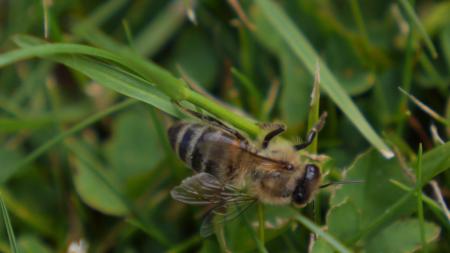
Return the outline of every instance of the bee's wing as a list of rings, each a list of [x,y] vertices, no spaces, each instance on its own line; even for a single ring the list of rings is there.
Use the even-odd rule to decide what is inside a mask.
[[[228,221],[230,221],[236,218],[242,214],[256,202],[256,199],[249,199],[238,203],[231,203],[233,204],[228,203],[224,205],[220,205],[212,208],[208,211],[203,220],[201,225],[200,232],[201,237],[207,237],[214,233],[214,224],[222,224]]]
[[[208,173],[203,172],[184,179],[180,185],[175,187],[171,192],[171,196],[175,199],[183,203],[195,205],[209,205],[211,204],[215,206],[222,205],[225,203],[237,203],[254,198],[231,185],[222,183],[215,177]]]
[[[205,237],[209,235],[213,232],[213,223],[222,223],[233,219],[238,216],[255,202],[256,198],[239,190],[239,189],[232,185],[223,183],[211,174],[203,172],[183,180],[182,183],[171,191],[171,196],[175,199],[186,204],[199,205],[211,205],[213,206],[206,215],[203,221],[200,234]]]

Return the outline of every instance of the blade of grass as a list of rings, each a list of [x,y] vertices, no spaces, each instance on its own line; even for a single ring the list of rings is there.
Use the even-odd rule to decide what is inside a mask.
[[[142,58],[131,53],[129,55],[119,54],[114,54],[108,51],[82,45],[57,43],[52,44],[34,45],[38,43],[35,39],[31,41],[29,37],[23,36],[16,40],[21,46],[26,46],[26,48],[9,52],[0,56],[0,67],[22,60],[28,59],[34,57],[54,58],[56,54],[70,54],[65,58],[74,60],[74,55],[78,54],[91,56],[113,62],[134,73],[138,73],[144,79],[155,85],[161,91],[174,100],[185,100],[211,113],[219,118],[248,133],[252,136],[260,134],[261,130],[253,120],[234,113],[214,102],[189,89],[183,80],[178,79],[173,76],[166,70]],[[140,90],[142,95],[147,95],[148,91]],[[126,89],[125,84],[115,87]],[[152,104],[150,99],[144,102]],[[176,109],[172,104],[172,109],[176,111]]]
[[[421,188],[429,181],[434,177],[450,168],[450,141],[445,144],[437,147],[432,150],[427,152],[423,157],[422,162],[422,179],[423,177]],[[348,242],[352,243],[352,244],[365,237],[385,223],[385,222],[393,217],[397,217],[400,215],[406,215],[414,211],[414,209],[404,209],[405,205],[409,202],[416,192],[416,188],[414,191],[408,192],[401,198],[388,208],[369,224],[365,230],[359,233]]]
[[[313,126],[317,123],[319,119],[320,103],[320,68],[318,64],[317,64],[315,73],[314,78],[314,82],[311,94],[311,98],[309,111],[308,116],[308,131],[313,128]],[[321,216],[321,205],[316,203],[320,203],[320,197],[316,195],[316,198],[312,204],[314,222],[317,224],[321,224],[320,218]],[[317,133],[313,141],[307,149],[311,154],[316,154],[318,150],[318,137],[319,133]]]
[[[2,168],[5,170],[10,171],[10,175],[17,173],[17,171],[30,163],[49,150],[50,148],[59,143],[66,138],[78,132],[108,115],[121,110],[138,102],[130,99],[120,103],[105,110],[97,113],[89,117],[77,124],[72,127],[66,131],[58,135],[47,141],[32,152],[18,163],[9,168]],[[0,184],[4,184],[9,178],[0,178]]]
[[[322,238],[328,243],[337,251],[343,253],[350,253],[351,251],[345,246],[331,235],[325,232],[319,227],[311,221],[305,217],[301,215],[296,215],[295,218],[297,221],[313,232],[317,235]]]
[[[320,101],[320,67],[317,63],[316,68],[316,70],[314,76],[314,82],[311,94],[311,99],[308,117],[308,131],[313,128],[314,125],[318,122],[319,118],[319,113],[320,107],[319,109]],[[316,136],[313,141],[307,149],[310,153],[315,154],[317,153],[318,141],[318,134],[317,132]]]
[[[169,3],[166,9],[159,12],[158,16],[155,17],[136,37],[134,45],[139,54],[147,56],[151,56],[155,54],[162,46],[175,32],[182,25],[185,18],[183,2],[181,1],[174,1]]]
[[[413,22],[422,38],[423,38],[433,58],[437,58],[438,56],[436,49],[433,44],[425,29],[420,20],[416,14],[413,7],[411,5],[408,0],[399,0],[400,4],[404,9],[406,13]]]
[[[216,236],[221,252],[230,253],[231,253],[227,245],[227,241],[225,237],[225,234],[224,223],[216,222],[214,222],[213,227],[215,236]],[[214,216],[213,220],[215,218]]]
[[[423,200],[437,216],[442,222],[446,228],[450,231],[450,216],[447,216],[447,215],[446,211],[441,208],[434,200],[427,196],[423,194]],[[417,197],[417,193],[416,193],[414,188],[411,188],[404,184],[396,180],[391,179],[390,181],[392,184],[405,191],[408,192],[414,191],[415,196]]]
[[[263,247],[264,247],[265,239],[265,221],[264,206],[262,203],[258,203],[257,208],[258,206],[258,219],[259,227],[258,225],[259,231],[258,229],[259,240]]]
[[[450,126],[450,119],[445,119],[445,118],[441,116],[429,107],[423,103],[414,96],[410,94],[406,91],[399,87],[399,90],[407,96],[410,100],[416,104],[416,106],[426,113],[431,117],[437,121],[447,126]]]
[[[256,249],[257,247],[258,252],[263,253],[268,253],[268,252],[264,245],[264,241],[262,241],[259,239],[247,218],[245,212],[242,216],[243,221],[244,220],[246,227],[254,240],[256,244]],[[258,213],[259,211],[259,205],[258,207]],[[264,229],[264,222],[263,224],[262,223]],[[259,224],[260,226],[262,225],[260,224]]]
[[[414,31],[414,26],[409,26],[410,28],[408,32],[407,43],[404,62],[402,70],[402,88],[409,92],[411,88],[412,75],[414,64],[413,57],[414,47],[413,49],[414,35],[413,37]],[[398,111],[399,113],[399,117],[400,121],[397,128],[397,132],[400,136],[404,129],[405,123],[404,111],[406,110],[407,104],[407,100],[405,97],[401,97],[400,99]]]
[[[78,23],[77,24],[72,30],[72,31],[88,29],[92,27],[97,27],[104,23],[106,21],[111,17],[113,16],[113,14],[122,9],[123,9],[125,4],[127,4],[128,0],[110,0],[108,1],[104,1],[104,4],[94,10],[89,16],[89,17]]]
[[[252,108],[252,112],[259,114],[261,114],[261,110],[260,106],[262,103],[262,98],[260,93],[252,81],[246,76],[238,70],[232,66],[231,71],[231,72],[235,78],[237,78],[244,89],[250,104],[250,108]]]
[[[422,192],[422,144],[420,144],[419,147],[417,162],[416,169],[416,184],[417,206],[417,210],[419,218],[420,237],[421,239],[423,252],[428,252],[427,250],[426,243],[424,225],[423,201]]]
[[[20,252],[19,251],[16,241],[13,229],[9,215],[6,207],[4,203],[3,198],[0,197],[0,203],[3,217],[7,232],[10,245],[11,252],[16,253]]]
[[[280,7],[271,1],[267,0],[256,0],[257,4],[261,8],[263,13],[279,34],[297,57],[305,66],[311,74],[315,73],[317,59],[320,58],[306,38],[288,17]],[[362,134],[374,147],[378,149],[381,154],[387,158],[393,157],[393,153],[369,124],[356,106],[331,72],[325,64],[320,64],[322,81],[321,84],[322,88],[344,113]]]

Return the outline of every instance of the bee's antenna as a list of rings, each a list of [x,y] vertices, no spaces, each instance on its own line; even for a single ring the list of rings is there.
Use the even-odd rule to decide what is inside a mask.
[[[320,186],[319,188],[326,188],[333,185],[337,185],[350,184],[356,184],[363,183],[366,181],[364,180],[343,180],[341,181],[334,181],[326,183]]]

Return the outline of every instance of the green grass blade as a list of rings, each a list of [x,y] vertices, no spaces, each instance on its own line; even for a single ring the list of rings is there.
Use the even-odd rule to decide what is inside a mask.
[[[433,58],[437,58],[438,56],[436,49],[433,44],[425,29],[420,20],[416,14],[413,7],[411,5],[408,0],[399,0],[400,4],[404,9],[406,13],[413,22],[420,34],[424,40]]]
[[[261,130],[252,120],[232,112],[216,103],[189,89],[185,82],[173,76],[166,70],[134,54],[114,54],[108,51],[87,46],[73,44],[57,43],[51,44],[35,45],[40,42],[34,38],[22,36],[15,41],[20,45],[26,48],[9,52],[0,56],[0,68],[9,64],[34,57],[39,57],[55,59],[55,55],[62,54],[69,54],[65,59],[67,64],[76,59],[74,55],[78,54],[90,56],[104,60],[111,61],[125,69],[137,74],[145,80],[153,84],[161,91],[174,100],[185,100],[206,110],[223,120],[248,133],[253,136],[260,134]],[[171,109],[174,115],[178,112],[174,106],[166,104],[166,109]],[[130,89],[122,84],[115,87],[117,88]],[[141,94],[148,95],[149,91],[138,90]],[[152,104],[150,99],[142,101]],[[73,67],[82,67],[74,63]],[[109,78],[103,72],[103,78]],[[57,59],[62,60],[62,58]]]
[[[287,16],[281,8],[271,1],[267,0],[256,0],[264,15],[287,44],[292,51],[305,66],[311,74],[315,73],[317,59],[319,59],[319,55],[315,51],[304,35],[301,32]],[[393,157],[393,153],[369,124],[353,102],[326,65],[321,63],[320,65],[321,73],[321,87],[337,105],[370,143],[379,150],[381,154],[387,158]]]
[[[265,248],[264,241],[262,241],[260,237],[259,239],[258,236],[255,232],[252,226],[248,220],[245,214],[244,214],[242,218],[244,220],[246,227],[251,235],[253,239],[255,242],[258,252],[263,253],[268,253],[267,249]],[[262,206],[262,204],[258,203],[258,217],[259,215],[260,206]],[[264,223],[262,224],[260,223],[259,225],[264,227]]]
[[[10,245],[11,252],[16,253],[20,252],[19,251],[16,241],[10,218],[6,207],[4,203],[3,198],[0,197],[0,203],[3,217],[7,232]]]
[[[108,115],[121,110],[138,102],[134,100],[127,100],[109,108],[103,111],[97,113],[89,117],[75,125],[66,131],[54,137],[43,144],[36,149],[18,163],[13,166],[9,168],[2,168],[5,170],[10,171],[8,175],[13,175],[20,169],[27,165],[42,155],[55,145],[59,143],[66,138],[78,132]],[[9,177],[0,178],[0,185],[7,181]]]
[[[259,222],[258,230],[259,228],[258,232],[260,244],[264,247],[265,239],[265,219],[264,206],[262,203],[258,203],[257,207],[258,211],[258,224]]]
[[[313,87],[311,94],[311,99],[309,111],[308,116],[308,127],[307,129],[308,131],[313,128],[313,126],[317,123],[319,119],[320,93],[320,70],[318,64],[316,69]],[[311,153],[315,154],[317,153],[318,143],[318,135],[320,134],[316,134],[316,136],[311,144],[307,149]]]
[[[429,207],[436,215],[439,218],[446,228],[446,229],[450,231],[450,216],[447,215],[446,211],[442,208],[431,198],[426,195],[422,194],[424,203],[426,203]],[[409,192],[413,191],[416,197],[418,195],[417,194],[414,188],[411,188],[404,184],[398,181],[391,179],[390,182],[394,185],[403,190],[407,192]]]
[[[334,248],[337,252],[346,253],[350,253],[351,251],[345,246],[331,235],[325,232],[319,227],[311,221],[305,217],[301,215],[297,215],[296,217],[295,215],[295,219],[317,235],[322,238]]]
[[[422,250],[426,253],[427,251],[424,226],[424,216],[423,207],[422,186],[422,144],[420,144],[419,147],[416,170],[416,184],[417,204],[417,208],[419,220],[420,234],[420,236],[422,244]]]
[[[173,1],[162,11],[137,35],[135,40],[134,45],[139,54],[147,56],[151,56],[155,54],[177,30],[183,23],[185,16],[183,2],[181,1]]]

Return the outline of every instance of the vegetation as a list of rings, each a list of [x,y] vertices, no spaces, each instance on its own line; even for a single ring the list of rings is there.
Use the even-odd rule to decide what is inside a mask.
[[[92,252],[371,252],[450,252],[450,214],[445,204],[450,198],[450,92],[450,1],[324,1],[264,0],[242,1],[183,0],[171,1],[41,1],[0,1],[0,201],[2,218],[0,252],[66,252],[77,247]],[[192,173],[178,160],[168,144],[165,130],[174,120],[185,117],[172,102],[180,101],[185,105],[211,114],[256,140],[264,133],[256,122],[284,122],[289,128],[281,137],[294,142],[314,124],[323,110],[329,112],[327,122],[318,139],[307,151],[327,157],[321,166],[324,183],[343,180],[364,180],[361,184],[334,185],[321,190],[313,203],[304,208],[256,205],[234,220],[218,225],[214,236],[202,239],[198,233],[204,208],[183,205],[171,199],[169,191]]]

